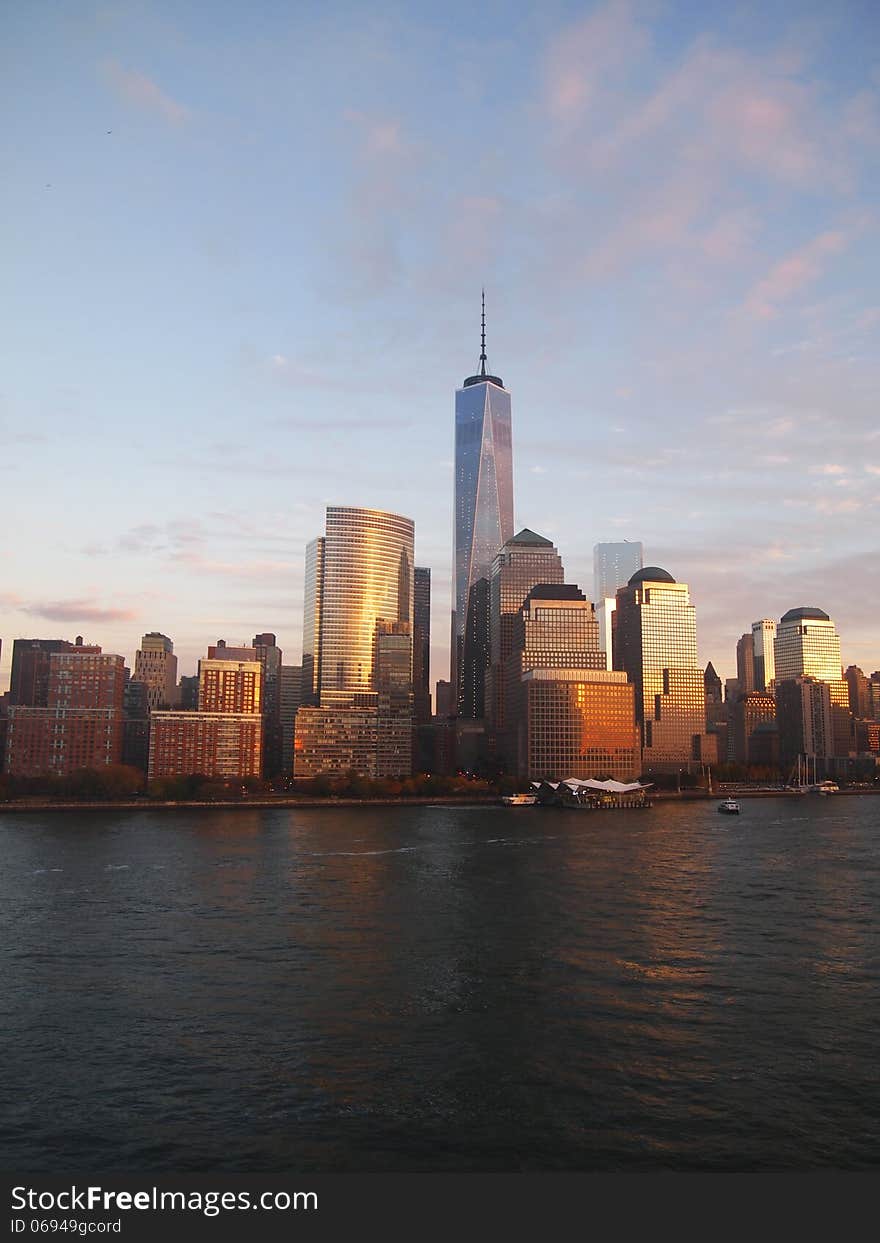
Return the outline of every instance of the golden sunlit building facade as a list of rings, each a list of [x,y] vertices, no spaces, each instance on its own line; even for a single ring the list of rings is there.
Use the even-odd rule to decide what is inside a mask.
[[[636,717],[641,730],[644,771],[671,771],[705,761],[715,762],[716,738],[706,734],[704,670],[698,664],[695,614],[687,584],[677,582],[665,569],[647,566],[632,576],[627,586],[618,590],[616,609],[616,663],[634,684]]]
[[[300,778],[353,772],[366,777],[410,776],[412,768],[413,699],[414,525],[411,519],[381,510],[334,506],[326,510],[326,533],[307,548],[304,630],[304,700],[310,679],[317,691],[295,717],[294,774]]]
[[[519,734],[518,772],[532,780],[557,780],[571,777],[632,781],[639,775],[641,764],[640,737],[635,718],[634,688],[623,672],[600,669],[539,669],[526,670],[522,678],[525,709]]]

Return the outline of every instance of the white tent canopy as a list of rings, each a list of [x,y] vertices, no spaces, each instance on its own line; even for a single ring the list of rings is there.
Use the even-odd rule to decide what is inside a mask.
[[[628,793],[646,789],[654,783],[624,783],[614,780],[599,781],[594,779],[583,780],[575,778],[570,778],[560,782],[531,782],[532,786],[537,789],[543,784],[555,790],[562,784],[573,790],[591,790],[609,793]]]

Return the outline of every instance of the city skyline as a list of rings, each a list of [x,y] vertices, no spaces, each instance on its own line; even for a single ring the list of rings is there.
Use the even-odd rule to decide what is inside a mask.
[[[181,673],[192,674],[206,641],[273,630],[288,662],[299,661],[304,549],[328,504],[362,505],[411,515],[418,531],[417,562],[433,571],[431,684],[448,669],[453,392],[473,356],[476,296],[487,285],[494,362],[517,401],[515,527],[541,531],[559,547],[569,579],[589,591],[594,543],[636,539],[689,590],[699,618],[699,661],[732,675],[736,640],[755,620],[810,605],[834,617],[847,663],[875,668],[876,630],[865,569],[876,560],[880,467],[876,404],[876,82],[870,67],[874,7],[804,5],[748,23],[715,4],[698,15],[619,2],[544,13],[516,4],[502,33],[487,14],[402,15],[392,8],[290,16],[266,5],[259,32],[227,10],[212,25],[156,7],[10,16],[12,119],[7,127],[9,282],[0,474],[7,503],[0,590],[1,684],[7,685],[14,637],[84,637],[132,660],[141,635],[155,629],[173,639]]]

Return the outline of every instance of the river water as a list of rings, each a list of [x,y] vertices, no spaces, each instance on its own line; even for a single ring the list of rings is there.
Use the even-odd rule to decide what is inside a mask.
[[[741,817],[720,817],[710,801],[619,813],[452,807],[3,814],[0,818],[0,1023],[8,1103],[0,1112],[0,1167],[37,1172],[263,1172],[879,1168],[880,1159],[880,797],[745,799]]]

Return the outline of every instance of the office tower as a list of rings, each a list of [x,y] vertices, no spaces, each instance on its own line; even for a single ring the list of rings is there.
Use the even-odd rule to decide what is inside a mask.
[[[79,769],[104,767],[121,762],[122,752],[125,669],[123,656],[102,653],[100,647],[83,644],[78,637],[77,644],[49,653],[49,666],[46,678],[46,707],[14,705],[9,708],[7,731],[5,771],[14,775],[29,776],[40,775],[65,776]]]
[[[414,598],[414,524],[408,518],[378,510],[328,506],[320,577],[313,571],[314,599],[310,600],[307,582],[304,652],[309,651],[317,682],[317,704],[304,705],[296,714],[295,776],[345,775],[352,769],[364,777],[410,776],[412,768],[412,641]],[[307,550],[307,578],[310,562],[317,564],[317,540]]]
[[[755,676],[754,649],[754,640],[753,635],[751,631],[742,635],[737,643],[736,652],[737,680],[739,684],[740,694],[747,694],[753,691],[756,685]]]
[[[524,603],[531,590],[540,584],[562,584],[564,580],[564,567],[558,551],[551,541],[528,529],[523,529],[504,544],[493,559],[490,580],[490,653],[492,665],[501,665],[513,649],[514,640]]]
[[[149,687],[146,682],[127,678],[124,686],[123,703],[123,737],[122,762],[141,771],[147,771],[149,744],[149,718],[150,714]]]
[[[173,642],[166,636],[158,632],[150,632],[142,637],[141,646],[136,653],[133,680],[145,684],[147,688],[148,705],[150,709],[175,706],[177,694],[177,659],[173,652]]]
[[[849,703],[849,687],[842,672],[840,639],[828,614],[816,607],[803,606],[789,610],[783,615],[778,626],[774,644],[774,653],[777,685],[786,680],[812,678],[827,684],[829,688],[833,728],[826,752],[828,757],[846,757],[852,745],[852,720]],[[804,726],[805,737],[810,733]]]
[[[844,676],[848,689],[848,698],[850,711],[856,719],[868,719],[870,715],[870,681],[859,667],[851,665],[846,670]]]
[[[874,671],[869,679],[868,694],[868,717],[870,720],[880,722],[880,671]]]
[[[9,704],[34,707],[46,707],[48,700],[48,684],[50,660],[52,653],[71,649],[72,644],[68,640],[15,639],[13,643]]]
[[[282,735],[280,709],[280,694],[279,673],[282,663],[282,650],[277,646],[275,633],[264,632],[255,636],[252,645],[262,671],[263,762],[263,775],[269,779],[282,772]]]
[[[219,640],[217,644],[208,648],[208,657],[199,660],[199,693],[198,708],[199,712],[246,714],[262,713],[262,667],[253,647],[228,647],[224,640]]]
[[[780,763],[785,776],[791,779],[800,756],[805,762],[805,772],[821,780],[828,772],[827,760],[834,754],[834,735],[831,697],[829,684],[809,676],[799,676],[792,678],[777,678],[776,695],[776,716],[779,734]]]
[[[636,721],[634,688],[623,671],[600,669],[572,669],[534,668],[523,673],[517,769],[520,775],[531,780],[563,780],[570,777],[632,781],[638,777],[641,766],[640,737]]]
[[[716,759],[706,730],[704,672],[698,665],[695,614],[686,583],[677,583],[665,569],[649,566],[637,572],[617,594],[617,648],[621,665],[636,688],[636,713],[641,732],[644,770],[675,771],[696,762]]]
[[[737,763],[744,765],[752,765],[769,763],[766,749],[768,745],[766,734],[755,740],[756,732],[760,726],[776,722],[776,702],[773,694],[766,691],[752,691],[740,697],[733,708],[734,758]],[[759,759],[756,751],[759,743],[764,748]]]
[[[606,668],[613,669],[613,618],[616,602],[616,592],[628,582],[629,578],[643,566],[643,546],[640,541],[597,543],[594,547],[594,601],[599,628],[600,647],[606,654]]]
[[[297,712],[302,704],[303,684],[303,666],[288,666],[282,664],[279,673],[279,710],[282,742],[281,759],[281,773],[287,777],[293,776],[294,754],[295,720]]]
[[[777,680],[807,676],[829,683],[842,680],[842,669],[840,640],[833,623],[823,610],[812,607],[799,607],[787,611],[781,619],[776,634],[774,649]]]
[[[486,677],[490,659],[490,629],[489,580],[482,576],[472,584],[469,594],[463,648],[462,672],[459,682],[458,716],[467,719],[482,720],[486,715],[485,698]]]
[[[417,726],[427,724],[431,721],[430,671],[431,601],[431,568],[415,566],[414,570],[413,637],[413,679],[414,713]]]
[[[444,680],[437,680],[435,694],[436,719],[446,719],[455,715],[455,697],[452,682]]]
[[[594,547],[594,600],[598,608],[598,603],[607,598],[616,599],[616,594],[619,589],[627,584],[631,577],[643,567],[643,544],[638,541],[597,543]]]
[[[513,481],[510,395],[500,378],[486,373],[485,302],[483,297],[480,373],[467,378],[455,395],[455,470],[452,639],[451,646],[451,681],[456,688],[456,699],[459,710],[463,707],[465,679],[464,660],[465,635],[469,632],[467,612],[474,585],[481,579],[488,579],[495,554],[513,534]],[[470,674],[466,680],[472,688],[478,675]]]
[[[775,666],[774,645],[776,633],[776,620],[765,618],[752,623],[752,649],[755,690],[760,691],[771,690],[775,679]]]
[[[199,675],[181,676],[178,688],[178,706],[183,710],[196,711],[198,707]]]
[[[242,713],[205,711],[159,710],[151,713],[148,770],[148,780],[196,775],[231,780],[260,776],[261,770],[262,736],[262,717],[257,713]]]
[[[530,692],[523,679],[529,670],[572,670],[582,683],[588,670],[605,670],[604,655],[598,647],[598,627],[592,605],[576,585],[561,583],[535,585],[529,592],[518,613],[513,631],[508,637],[510,649],[500,667],[504,710],[503,725],[496,731],[496,748],[499,759],[509,771],[524,774],[530,762],[527,756],[534,751],[534,734],[529,725],[529,705],[556,693],[547,685],[550,675]],[[567,701],[569,691],[559,690],[556,702]]]
[[[503,667],[514,646],[523,607],[530,591],[540,584],[563,584],[564,570],[560,555],[551,541],[526,528],[522,530],[503,545],[493,560],[489,585],[489,668],[486,679],[485,709],[492,737],[505,729]]]
[[[325,537],[320,535],[306,546],[304,585],[304,611],[302,656],[303,682],[302,686],[303,704],[318,704],[320,684],[320,655],[321,611],[324,577]]]

